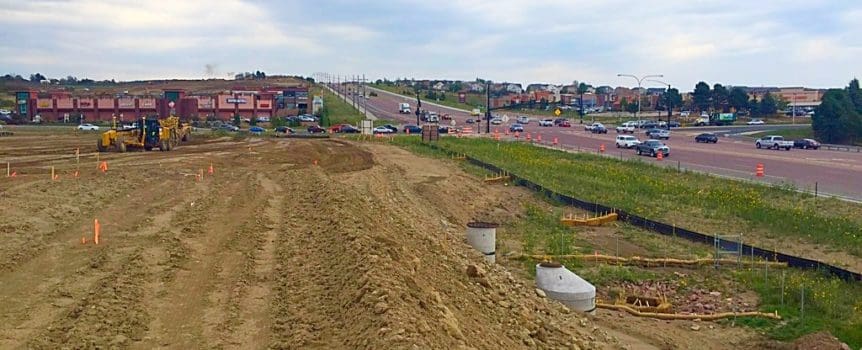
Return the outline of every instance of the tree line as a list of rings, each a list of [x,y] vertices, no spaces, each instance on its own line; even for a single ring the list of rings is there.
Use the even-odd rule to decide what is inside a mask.
[[[846,88],[840,89],[830,89],[823,95],[820,105],[815,108],[815,113],[812,119],[812,127],[816,136],[822,141],[829,143],[851,144],[862,140],[862,96],[858,79],[852,79]]]

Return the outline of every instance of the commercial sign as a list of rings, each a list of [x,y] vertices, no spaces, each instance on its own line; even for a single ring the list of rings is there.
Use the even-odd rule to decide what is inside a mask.
[[[79,98],[78,103],[78,107],[81,108],[86,108],[93,107],[93,105],[92,100],[80,100]]]
[[[735,120],[734,115],[733,113],[720,113],[719,116],[719,120],[722,121],[731,121]]]
[[[53,101],[50,99],[38,99],[37,102],[37,107],[41,109],[44,108],[51,108],[53,105]]]
[[[464,93],[459,93],[458,98],[459,103],[466,103],[466,94]]]
[[[121,98],[123,99],[118,99],[118,108],[129,109],[134,108],[135,106],[134,99],[130,98]]]
[[[244,104],[248,102],[247,101],[245,98],[227,98],[226,101],[228,103]]]

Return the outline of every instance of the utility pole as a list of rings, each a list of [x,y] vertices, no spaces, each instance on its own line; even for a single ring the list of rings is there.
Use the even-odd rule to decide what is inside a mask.
[[[486,124],[486,134],[490,134],[491,109],[490,102],[490,82],[486,82],[486,110],[485,114]]]
[[[651,80],[647,80],[650,81],[655,82],[660,84],[667,85],[666,96],[665,94],[666,100],[666,104],[667,104],[666,108],[668,109],[667,118],[667,128],[670,129],[670,125],[672,113],[673,105],[672,106],[672,101],[670,101],[670,93],[671,85],[668,83],[662,81],[649,79]]]

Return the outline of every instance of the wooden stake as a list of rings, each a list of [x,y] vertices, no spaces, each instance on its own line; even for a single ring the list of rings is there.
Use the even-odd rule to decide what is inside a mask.
[[[99,219],[94,219],[94,242],[97,246],[99,244],[100,238],[100,224],[98,220]]]

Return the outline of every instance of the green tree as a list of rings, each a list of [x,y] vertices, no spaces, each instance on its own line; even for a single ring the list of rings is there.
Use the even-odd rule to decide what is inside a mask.
[[[241,118],[239,114],[235,114],[233,117],[233,125],[239,127],[241,123]]]
[[[825,93],[819,106],[815,109],[815,113],[812,119],[812,127],[816,136],[826,143],[849,143],[858,137],[862,136],[862,123],[847,89],[830,89]]]
[[[463,86],[461,82],[454,82],[451,84],[449,84],[448,89],[448,91],[455,93],[456,93],[462,90],[463,88]]]
[[[776,97],[775,98],[777,111],[782,111],[786,110],[789,105],[789,101],[788,101],[782,96],[778,96]]]
[[[851,101],[855,107],[856,112],[862,115],[862,91],[860,91],[860,87],[859,80],[854,78],[854,79],[850,81],[848,88],[848,93]]]
[[[258,122],[258,120],[257,116],[252,116],[249,122],[250,126],[256,126]]]
[[[713,88],[711,95],[712,99],[712,106],[714,110],[725,112],[729,106],[728,102],[729,96],[729,91],[723,85],[716,83]]]
[[[775,115],[778,110],[778,102],[772,94],[767,92],[761,99],[759,103],[758,109],[759,115],[766,117]]]
[[[702,81],[697,83],[694,90],[692,94],[692,98],[694,106],[701,112],[708,111],[710,105],[711,93],[709,85],[705,82]]]
[[[737,111],[744,110],[748,109],[749,105],[749,97],[747,93],[744,88],[738,87],[734,87],[729,91],[728,102],[730,107]]]
[[[582,117],[584,114],[584,108],[583,97],[589,90],[589,85],[583,82],[582,82],[577,85],[577,92],[579,96],[579,115]]]
[[[625,110],[628,112],[633,114],[633,115],[637,113],[638,109],[638,104],[636,103],[627,103],[625,107]]]
[[[679,92],[677,88],[670,88],[663,93],[661,98],[658,102],[661,109],[668,110],[672,111],[673,109],[682,105],[682,97]]]

